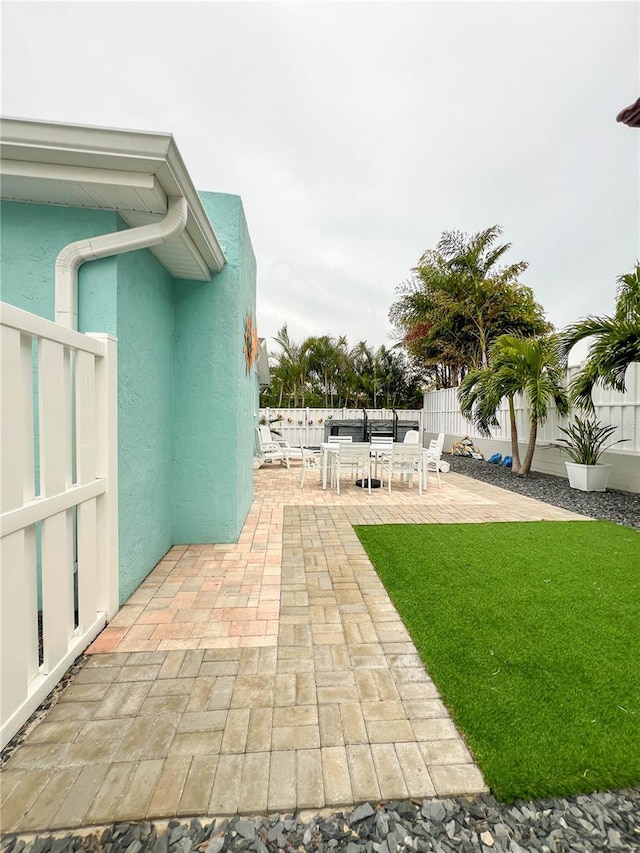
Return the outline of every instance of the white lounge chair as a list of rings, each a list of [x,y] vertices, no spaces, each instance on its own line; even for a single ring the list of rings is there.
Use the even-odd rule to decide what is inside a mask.
[[[290,446],[287,441],[282,444],[273,440],[270,431],[267,427],[262,426],[256,428],[256,442],[259,456],[263,462],[272,463],[279,460],[288,470],[289,467],[289,456]]]

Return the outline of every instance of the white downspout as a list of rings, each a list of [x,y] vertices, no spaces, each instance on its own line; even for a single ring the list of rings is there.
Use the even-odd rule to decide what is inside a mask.
[[[70,243],[61,250],[55,262],[55,322],[72,329],[77,329],[78,321],[78,269],[85,262],[162,244],[183,231],[187,222],[187,203],[184,197],[169,198],[167,214],[160,222]]]

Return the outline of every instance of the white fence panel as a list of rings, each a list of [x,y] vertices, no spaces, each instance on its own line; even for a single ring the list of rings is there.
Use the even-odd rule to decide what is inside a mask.
[[[2,470],[2,498],[0,526],[2,560],[0,601],[2,641],[0,742],[3,747],[48,694],[73,661],[95,637],[118,608],[117,516],[117,432],[116,341],[108,336],[85,336],[4,303],[0,305]]]
[[[623,450],[640,452],[640,364],[634,363],[628,369],[626,376],[627,390],[625,394],[596,386],[593,395],[596,417],[606,424],[615,424],[618,428],[613,439],[627,439],[619,448]],[[471,438],[481,438],[480,434],[470,422],[461,415],[457,398],[457,387],[425,393],[425,430],[430,433],[444,432],[449,435],[460,436],[467,435]],[[566,419],[559,417],[553,406],[547,423],[538,429],[537,444],[549,444],[557,441],[560,436],[559,427],[566,425]],[[518,432],[521,440],[526,441],[529,433],[528,409],[521,395],[515,397]],[[500,427],[491,431],[493,439],[510,440],[509,418],[507,401],[503,399],[498,415]],[[569,381],[579,368],[572,368],[568,374]]]
[[[332,420],[361,420],[363,416],[362,409],[338,409],[304,408],[293,409],[279,408],[261,408],[259,412],[260,422],[266,423],[294,446],[302,444],[306,446],[320,444],[324,439],[325,425]],[[425,428],[423,424],[423,410],[397,410],[396,412],[400,421],[407,420],[418,420],[421,431]],[[367,420],[390,420],[395,416],[392,409],[366,409]]]

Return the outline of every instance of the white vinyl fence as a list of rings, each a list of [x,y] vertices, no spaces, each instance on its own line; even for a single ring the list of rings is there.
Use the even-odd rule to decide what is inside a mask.
[[[640,364],[632,364],[626,374],[627,393],[623,394],[597,387],[594,393],[596,416],[604,423],[615,424],[618,428],[611,440],[625,439],[624,443],[616,446],[603,457],[603,461],[612,464],[610,487],[640,492]],[[484,439],[469,421],[462,417],[457,398],[457,387],[426,393],[422,410],[396,410],[400,421],[408,420],[417,421],[424,443],[442,432],[446,435],[444,448],[447,453],[453,442],[467,436],[473,439],[487,459],[494,451],[510,453],[510,436],[508,408],[505,398],[498,413],[500,426],[492,431],[491,439]],[[363,420],[362,410],[305,408],[291,409],[274,407],[260,409],[259,415],[261,423],[267,423],[293,445],[317,445],[324,439],[326,423],[333,421]],[[568,458],[562,450],[554,446],[560,436],[559,428],[567,423],[552,410],[547,423],[539,428],[533,469],[565,477],[564,461]],[[528,441],[529,430],[528,411],[521,396],[515,399],[518,431],[522,453]],[[394,411],[388,409],[366,409],[368,420],[392,420]],[[571,368],[568,373],[570,379],[578,368]]]
[[[623,394],[596,386],[593,395],[596,417],[605,424],[612,424],[618,427],[611,440],[625,439],[624,443],[612,448],[603,460],[613,465],[611,486],[640,492],[640,364],[634,363],[627,369],[626,380],[627,391]],[[444,432],[447,437],[445,447],[465,436],[471,437],[485,455],[494,451],[509,452],[506,443],[510,441],[509,418],[507,400],[503,400],[498,415],[500,427],[492,430],[492,439],[482,438],[473,424],[461,415],[457,397],[457,388],[427,392],[424,399],[424,426],[427,436]],[[553,408],[549,420],[538,431],[533,468],[564,476],[564,460],[568,458],[560,449],[550,447],[562,436],[558,427],[566,425],[566,419],[559,417]],[[522,398],[519,394],[515,400],[519,441],[526,445],[529,433],[528,411]],[[568,376],[569,380],[579,368],[570,368]]]
[[[77,655],[82,652],[118,609],[117,456],[117,345],[112,336],[81,334],[0,302],[2,472],[1,533],[1,746],[5,745],[56,684]]]
[[[260,423],[266,423],[292,445],[298,446],[302,443],[306,446],[319,444],[324,440],[325,426],[333,420],[363,420],[363,409],[337,409],[303,408],[294,409],[280,408],[260,408],[259,413]],[[421,432],[424,428],[423,423],[423,410],[401,410],[396,410],[399,421],[418,421]],[[393,420],[394,414],[392,409],[367,409],[366,414],[369,421],[384,420]]]

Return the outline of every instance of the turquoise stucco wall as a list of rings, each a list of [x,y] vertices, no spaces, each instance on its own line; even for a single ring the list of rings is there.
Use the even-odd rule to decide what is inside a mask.
[[[255,316],[255,261],[240,198],[207,192],[202,198],[229,262],[210,282],[175,281],[148,249],[84,264],[79,271],[79,331],[107,332],[118,337],[119,511],[120,600],[124,602],[174,542],[228,542],[237,539],[252,500],[253,473],[252,468],[257,380],[254,372],[247,376],[242,348],[245,316]],[[54,263],[59,250],[69,242],[127,227],[114,212],[4,202],[1,223],[1,299],[49,319],[54,318]]]
[[[135,589],[172,544],[172,463],[174,280],[150,251],[143,250],[118,256],[118,418],[120,597],[123,602]]]
[[[118,230],[123,225],[118,215],[110,211],[80,209],[3,201],[0,211],[0,297],[6,302],[50,320],[54,320],[54,264],[59,251],[69,242]],[[81,331],[100,331],[116,334],[116,258],[108,258],[87,265],[81,270],[82,282],[79,301],[79,327]],[[92,295],[83,301],[85,283]]]
[[[253,498],[253,462],[256,376],[254,370],[247,374],[243,350],[245,318],[249,315],[255,318],[255,262],[241,201],[238,196],[214,193],[201,193],[201,199],[225,252],[227,263],[210,283],[176,282],[176,319],[174,439],[175,457],[174,496],[174,538],[176,542],[231,542],[237,539]]]
[[[84,264],[79,272],[78,329],[84,332],[106,332],[118,336],[119,526],[120,600],[124,601],[172,544],[171,514],[173,351],[173,280],[149,250],[137,252]],[[57,253],[69,242],[126,228],[119,216],[113,212],[16,203],[2,203],[1,226],[1,297],[5,301],[49,319],[54,320],[54,266]]]

